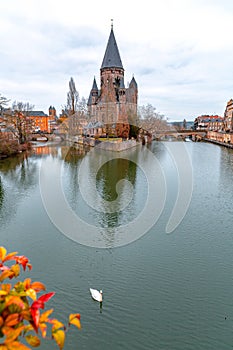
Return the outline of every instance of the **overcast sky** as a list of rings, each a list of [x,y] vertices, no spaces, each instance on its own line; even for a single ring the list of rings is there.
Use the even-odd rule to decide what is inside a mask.
[[[95,76],[99,87],[100,77],[100,68],[110,32],[112,17],[114,21],[114,31],[125,72],[125,83],[129,82],[134,74],[139,90],[139,105],[152,104],[157,110],[171,120],[192,120],[197,116],[203,114],[216,114],[223,115],[227,101],[233,97],[233,0],[145,0],[141,1],[125,0],[110,1],[106,0],[85,1],[71,0],[62,1],[46,0],[0,0],[0,93],[13,101],[31,102],[36,110],[42,110],[47,113],[50,105],[55,106],[59,115],[66,100],[69,79],[73,77],[80,96],[88,97]]]

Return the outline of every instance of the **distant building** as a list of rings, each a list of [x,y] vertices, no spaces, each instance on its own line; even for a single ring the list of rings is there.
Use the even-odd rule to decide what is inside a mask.
[[[49,109],[49,115],[46,114],[42,111],[30,111],[29,110],[28,115],[32,122],[32,128],[34,132],[38,131],[46,133],[50,133],[54,131],[55,128],[56,130],[57,125],[56,120],[57,122],[56,110],[54,107],[50,106]]]
[[[195,118],[194,123],[194,129],[197,130],[203,130],[218,131],[223,129],[224,127],[224,121],[223,117],[216,115],[202,115]]]
[[[224,128],[226,132],[232,132],[233,130],[233,99],[232,99],[228,101],[225,111],[224,116]]]
[[[29,111],[28,114],[29,117],[32,122],[32,130],[35,131],[48,132],[49,128],[49,124],[48,122],[49,118],[47,114],[46,114],[42,111]]]
[[[106,132],[108,135],[112,134],[116,136],[129,137],[130,121],[133,125],[133,122],[136,118],[137,114],[138,92],[138,87],[135,78],[133,77],[127,88],[125,87],[124,76],[124,70],[112,26],[103,61],[100,70],[100,90],[98,88],[95,77],[94,78],[88,101],[88,113],[93,126],[97,122],[105,124],[106,128]]]

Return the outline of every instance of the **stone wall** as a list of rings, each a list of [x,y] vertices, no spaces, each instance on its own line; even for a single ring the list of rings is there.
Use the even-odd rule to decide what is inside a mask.
[[[233,144],[233,133],[228,133],[213,131],[208,131],[207,134],[207,139],[216,141],[226,143]]]

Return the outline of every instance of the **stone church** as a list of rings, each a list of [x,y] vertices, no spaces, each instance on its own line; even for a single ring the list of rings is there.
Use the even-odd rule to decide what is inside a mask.
[[[125,87],[124,76],[124,70],[114,33],[113,29],[113,25],[111,25],[111,30],[103,60],[100,70],[100,89],[98,88],[95,77],[94,78],[88,101],[88,113],[92,122],[104,123],[106,130],[106,134],[109,136],[113,135],[126,138],[129,136],[130,124],[133,124],[137,114],[138,92],[137,82],[133,76],[127,88]]]

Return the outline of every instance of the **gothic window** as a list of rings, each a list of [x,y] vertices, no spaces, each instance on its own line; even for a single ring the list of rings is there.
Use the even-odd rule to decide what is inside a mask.
[[[116,77],[114,82],[115,88],[116,98],[119,103],[119,94],[120,82],[120,78],[118,77]]]

